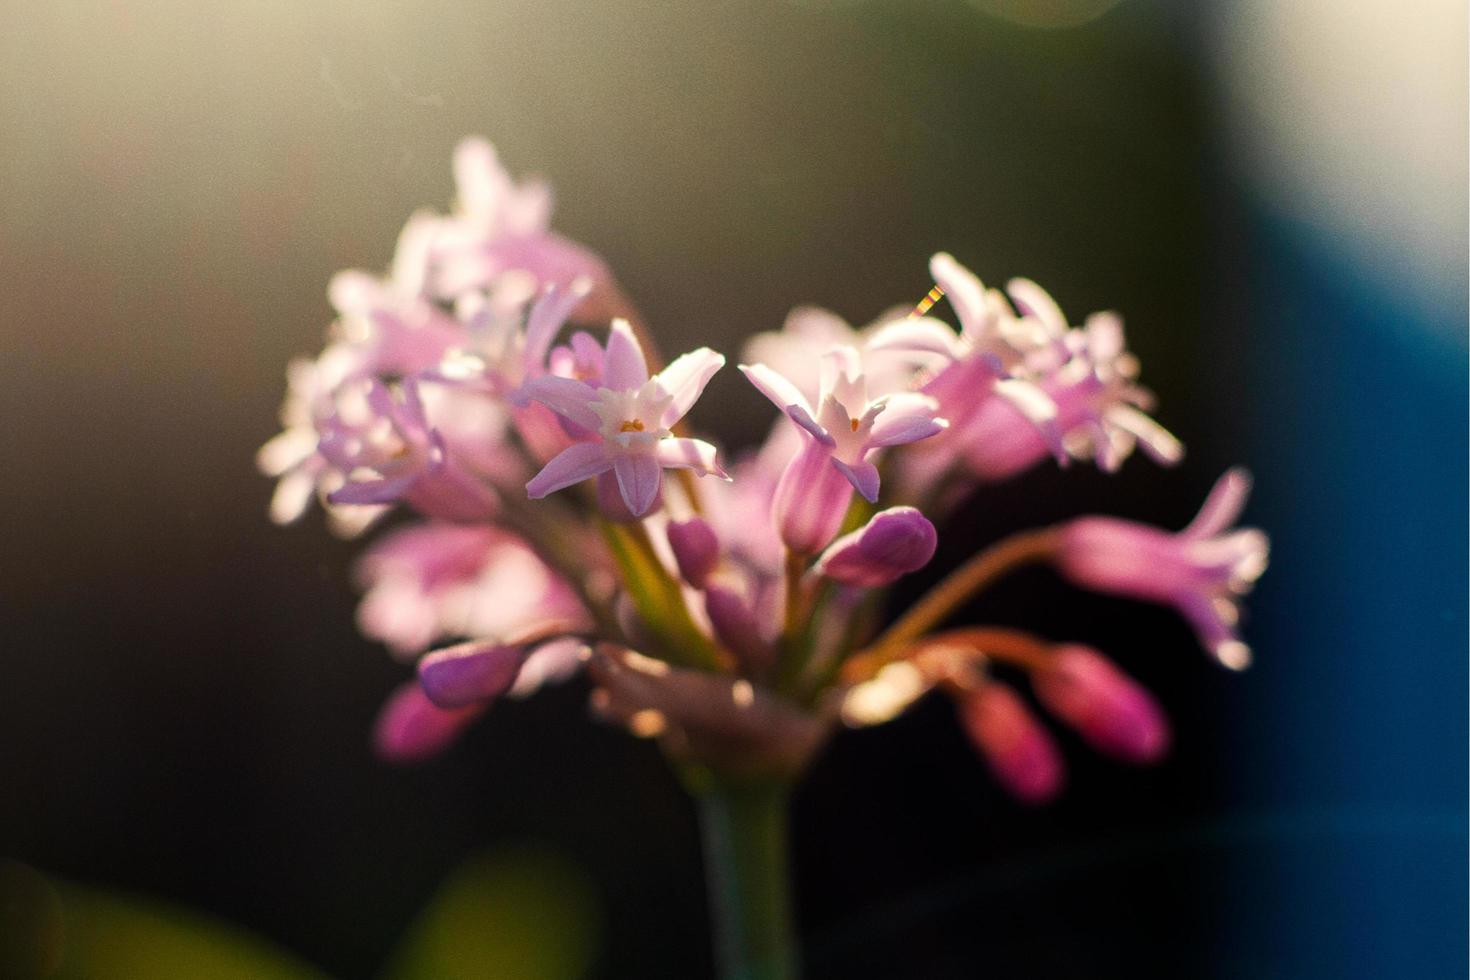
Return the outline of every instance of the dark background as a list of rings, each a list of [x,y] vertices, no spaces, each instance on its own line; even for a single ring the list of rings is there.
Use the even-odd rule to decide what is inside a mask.
[[[319,346],[332,271],[382,265],[408,212],[450,200],[449,152],[462,134],[485,133],[516,172],[544,172],[558,189],[557,227],[606,256],[670,351],[705,343],[730,353],[799,302],[827,305],[857,322],[924,293],[926,256],[946,248],[992,283],[1025,274],[1049,287],[1069,313],[1122,309],[1164,421],[1191,449],[1175,472],[1135,459],[1116,477],[1046,468],[977,496],[944,537],[934,575],[1010,528],[1098,510],[1182,526],[1226,465],[1250,465],[1259,491],[1246,517],[1273,534],[1273,566],[1250,603],[1257,667],[1237,677],[1208,664],[1181,623],[1157,609],[1076,595],[1043,571],[1015,577],[975,613],[1098,644],[1159,692],[1176,726],[1176,751],[1161,767],[1136,771],[1094,759],[1069,739],[1070,789],[1056,806],[1030,811],[995,788],[940,701],[883,728],[840,736],[801,789],[794,816],[800,918],[813,977],[1463,976],[1466,911],[1464,11],[1411,27],[1399,47],[1358,16],[1272,19],[1253,2],[1213,10],[1132,0],[1079,27],[1016,23],[1106,4],[920,2],[233,4],[180,2],[5,6],[0,15],[0,437],[6,459],[0,529],[0,851],[47,873],[193,907],[250,928],[337,977],[373,976],[441,881],[471,854],[532,841],[585,872],[600,911],[595,976],[704,976],[711,968],[694,815],[652,747],[590,722],[578,683],[496,711],[444,759],[415,770],[384,767],[368,751],[370,719],[404,670],[353,631],[352,546],[329,537],[317,515],[286,531],[265,521],[270,484],[253,473],[253,449],[274,433],[287,358]],[[728,371],[713,383],[694,418],[732,448],[760,437],[769,407]],[[1339,79],[1290,54],[1371,43],[1374,56]]]

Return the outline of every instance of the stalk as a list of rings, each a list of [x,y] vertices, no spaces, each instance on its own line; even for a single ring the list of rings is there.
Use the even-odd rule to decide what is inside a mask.
[[[788,834],[789,785],[778,782],[740,782],[714,776],[695,790],[705,855],[707,884],[721,980],[795,980],[799,975],[799,951],[792,925],[792,906],[789,883]]]

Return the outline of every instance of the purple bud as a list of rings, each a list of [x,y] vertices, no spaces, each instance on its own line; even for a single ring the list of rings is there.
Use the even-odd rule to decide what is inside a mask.
[[[1033,687],[1040,702],[1055,716],[1073,728],[1098,751],[1128,762],[1147,763],[1157,761],[1169,747],[1170,735],[1169,726],[1159,706],[1150,694],[1097,651],[1079,644],[1058,647],[1052,662],[1032,675]]]
[[[696,516],[683,521],[671,521],[667,527],[667,537],[681,575],[693,588],[703,589],[710,574],[718,566],[720,555],[720,546],[718,538],[710,524],[701,517]]]
[[[446,710],[430,702],[417,682],[409,682],[399,687],[390,697],[381,710],[374,726],[374,745],[379,756],[390,762],[408,763],[422,761],[438,754],[452,744],[466,726],[482,713],[483,707],[475,706]]]
[[[872,588],[888,585],[901,576],[923,567],[933,556],[937,543],[937,534],[931,522],[913,507],[894,507],[876,514],[865,526],[835,541],[822,556],[817,565],[817,572],[845,585]]]
[[[431,652],[420,661],[418,669],[420,682],[427,697],[440,708],[451,709],[489,702],[507,691],[514,683],[526,656],[524,648],[487,641],[473,641]]]
[[[770,666],[774,659],[774,649],[760,632],[760,622],[742,590],[735,584],[721,577],[714,577],[706,583],[705,608],[717,639],[736,656],[744,667],[759,673]]]
[[[1013,691],[1000,684],[988,683],[978,691],[966,692],[959,704],[961,720],[970,738],[996,777],[1011,794],[1027,804],[1039,804],[1055,796],[1063,783],[1063,767],[1059,753],[1051,737]]]
[[[793,552],[805,555],[814,554],[830,542],[840,529],[853,494],[853,485],[832,463],[831,450],[813,438],[804,438],[802,447],[783,472],[776,488],[772,504],[772,514],[783,543]]]

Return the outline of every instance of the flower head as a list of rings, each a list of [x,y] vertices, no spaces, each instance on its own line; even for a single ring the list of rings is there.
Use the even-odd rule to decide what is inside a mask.
[[[1113,518],[1089,517],[1074,520],[1063,528],[1055,561],[1063,574],[1086,588],[1173,606],[1193,626],[1203,646],[1223,665],[1239,670],[1250,662],[1250,649],[1237,636],[1238,601],[1265,569],[1270,545],[1264,532],[1251,528],[1226,531],[1243,509],[1251,487],[1247,472],[1233,468],[1217,482],[1195,520],[1181,532],[1171,533],[1156,527]]]

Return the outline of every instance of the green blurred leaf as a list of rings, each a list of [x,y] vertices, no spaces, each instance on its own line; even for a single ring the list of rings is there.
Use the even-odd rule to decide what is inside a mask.
[[[24,865],[9,861],[0,863],[0,970],[5,978],[68,980],[117,980],[121,978],[211,980],[326,980],[323,975],[289,954],[242,929],[207,916],[154,901],[112,893],[71,883],[51,881]]]
[[[593,886],[583,871],[562,855],[535,848],[477,856],[455,871],[412,927],[385,974],[385,980],[574,980],[586,976],[596,952],[601,916]]]

